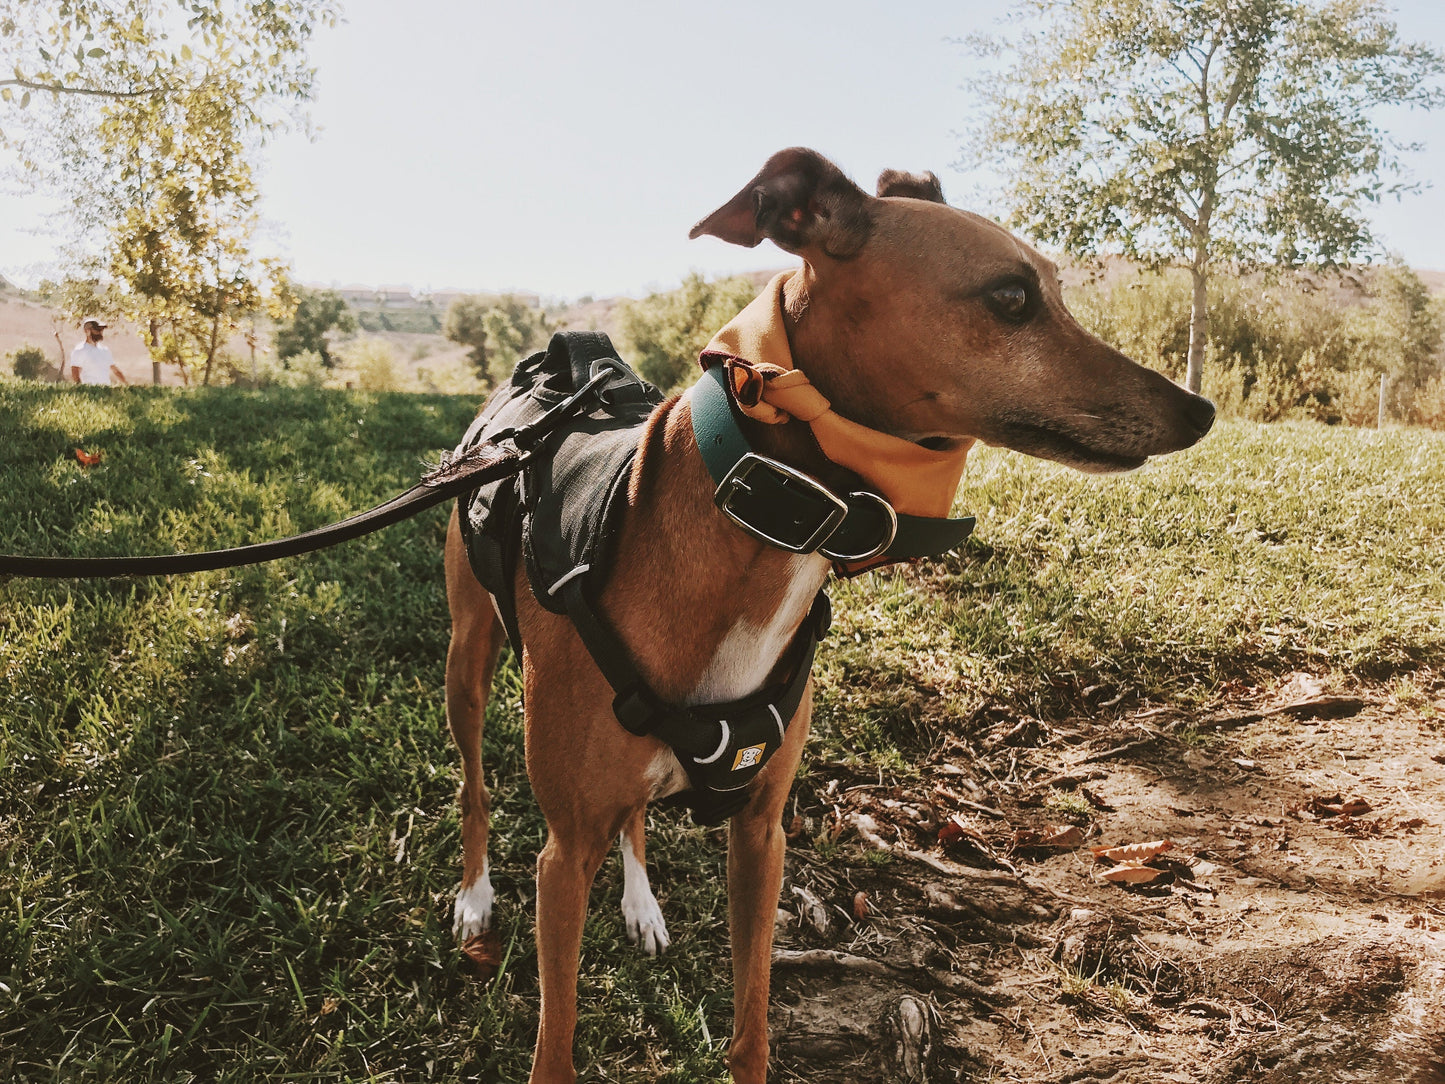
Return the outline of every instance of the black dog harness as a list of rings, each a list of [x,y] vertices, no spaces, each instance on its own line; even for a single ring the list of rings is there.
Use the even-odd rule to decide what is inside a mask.
[[[525,359],[475,420],[455,453],[458,458],[479,444],[515,442],[525,462],[519,474],[488,483],[459,499],[460,522],[472,569],[494,599],[514,650],[520,647],[515,594],[517,561],[522,560],[533,596],[547,610],[567,615],[614,693],[613,710],[621,725],[635,735],[656,737],[672,747],[692,786],[674,799],[703,824],[717,824],[744,807],[748,785],[780,746],[807,687],[815,649],[832,620],[827,594],[821,591],[781,662],[786,678],[738,701],[685,707],[665,702],[647,685],[620,638],[594,604],[612,564],[628,482],[644,423],[664,397],[620,360],[605,334],[571,332],[554,335],[547,350]],[[796,553],[822,552],[837,564],[882,555],[894,560],[941,553],[963,541],[973,521],[902,518],[878,495],[862,491],[841,497],[803,473],[752,452],[736,423],[725,386],[707,373],[693,393],[694,432],[718,487],[715,499],[720,509],[743,529],[771,545]],[[536,422],[564,409],[571,419],[554,427]],[[578,407],[579,391],[591,387],[595,393]]]

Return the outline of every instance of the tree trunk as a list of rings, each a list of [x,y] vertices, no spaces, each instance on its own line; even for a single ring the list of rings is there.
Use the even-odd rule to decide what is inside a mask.
[[[1190,267],[1193,291],[1192,296],[1188,360],[1185,385],[1188,390],[1196,394],[1200,393],[1202,382],[1202,370],[1209,333],[1209,317],[1207,305],[1207,294],[1208,276],[1207,265],[1196,262]]]
[[[160,385],[162,376],[159,354],[158,318],[152,317],[149,322],[149,344],[152,360],[152,367],[153,385]]]
[[[203,386],[209,386],[213,363],[218,343],[220,316],[216,315],[214,319],[209,340],[203,378]]]

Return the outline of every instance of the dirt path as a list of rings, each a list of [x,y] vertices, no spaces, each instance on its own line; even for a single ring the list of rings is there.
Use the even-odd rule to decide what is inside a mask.
[[[920,783],[900,788],[835,766],[798,810],[779,924],[772,1016],[779,1079],[830,1082],[888,1080],[1074,1082],[1441,1082],[1445,1084],[1445,679],[1426,675],[1382,689],[1331,689],[1302,674],[1271,690],[1235,689],[1226,708],[1198,718],[1160,708],[1053,724],[985,710],[930,763]],[[1174,844],[1129,875],[1149,883],[1110,883],[1090,848],[1163,841]]]

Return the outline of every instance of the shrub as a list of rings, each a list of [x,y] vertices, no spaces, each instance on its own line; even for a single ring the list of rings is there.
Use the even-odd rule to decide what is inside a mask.
[[[38,380],[45,371],[48,364],[45,353],[40,347],[25,345],[14,351],[11,356],[12,369],[16,376],[28,380]]]
[[[302,351],[282,360],[279,366],[269,367],[273,382],[284,387],[309,388],[320,388],[326,386],[330,374],[328,364],[319,351]]]
[[[364,390],[379,391],[399,391],[405,379],[398,367],[392,345],[384,339],[368,336],[354,340],[337,353],[342,364],[355,372],[358,386]]]
[[[696,373],[697,358],[715,333],[757,295],[758,290],[748,278],[734,277],[708,282],[698,273],[690,273],[680,288],[624,303],[619,309],[618,330],[624,342],[624,351],[641,375],[667,393],[687,384]]]
[[[1367,290],[1351,280],[1319,279],[1300,274],[1216,276],[1211,287],[1210,336],[1202,387],[1223,414],[1261,421],[1302,418],[1361,425],[1375,424],[1381,374],[1390,377],[1387,410],[1403,420],[1420,422],[1429,411],[1415,409],[1417,395],[1439,371],[1445,307],[1408,268],[1390,267],[1371,273]],[[1190,291],[1187,272],[1138,272],[1123,278],[1071,288],[1068,301],[1083,325],[1129,355],[1181,380],[1187,359]]]
[[[488,390],[488,386],[477,374],[469,359],[464,356],[442,356],[426,365],[419,365],[415,371],[415,378],[421,390],[431,393],[477,396],[483,394]]]

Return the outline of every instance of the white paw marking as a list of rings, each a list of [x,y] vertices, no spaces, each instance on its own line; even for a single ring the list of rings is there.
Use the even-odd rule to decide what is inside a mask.
[[[624,832],[619,838],[624,864],[624,890],[622,900],[622,909],[629,941],[650,956],[658,956],[669,946],[670,940],[660,908],[651,890],[645,867],[637,861]]]
[[[489,874],[489,866],[484,861],[482,875],[470,886],[463,886],[457,894],[454,910],[454,934],[464,941],[480,934],[490,927],[494,897],[494,893]]]

